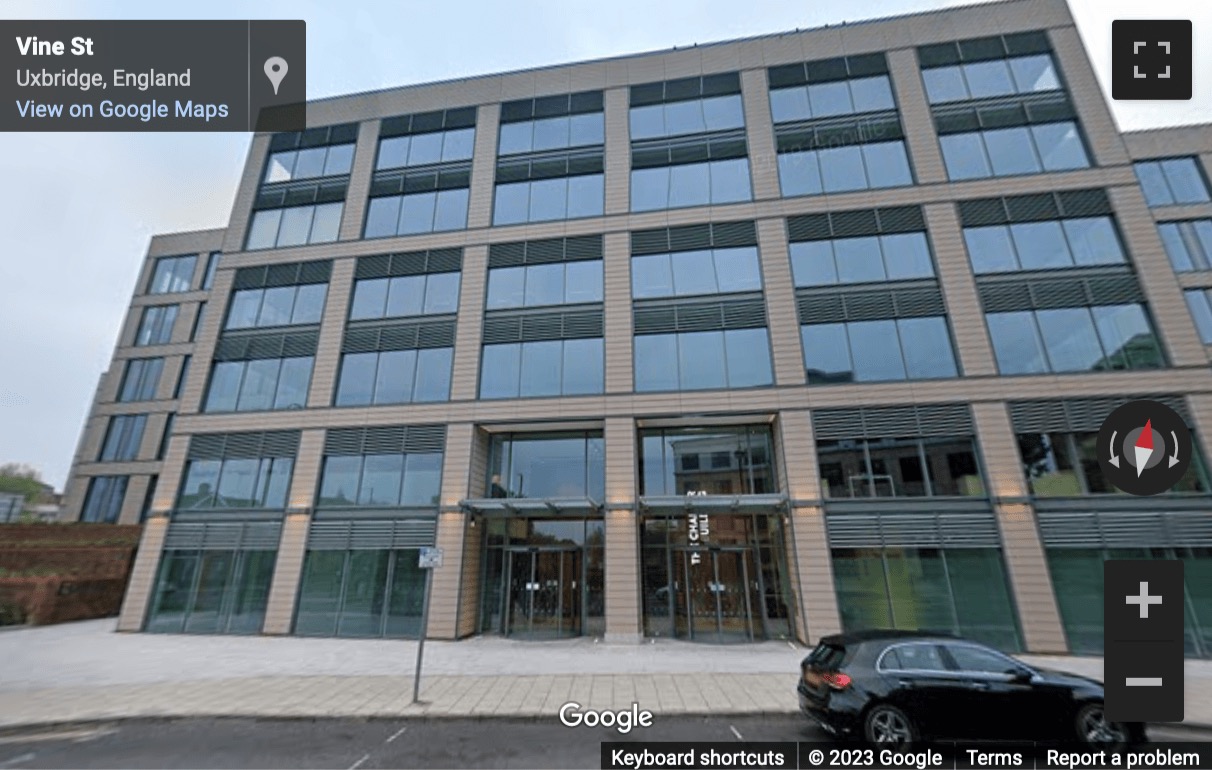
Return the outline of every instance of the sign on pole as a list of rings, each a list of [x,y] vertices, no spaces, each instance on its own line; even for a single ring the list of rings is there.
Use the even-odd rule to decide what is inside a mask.
[[[432,578],[432,570],[442,566],[443,550],[437,547],[424,547],[420,549],[419,562],[419,568],[425,571],[425,585],[421,621],[414,676],[413,703],[419,703],[420,678],[422,666],[423,649],[428,630],[428,619]]]

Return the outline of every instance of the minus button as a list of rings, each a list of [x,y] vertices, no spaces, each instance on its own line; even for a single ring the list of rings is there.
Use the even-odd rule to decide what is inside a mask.
[[[1126,677],[1126,686],[1131,687],[1159,687],[1163,686],[1163,679],[1160,677]]]

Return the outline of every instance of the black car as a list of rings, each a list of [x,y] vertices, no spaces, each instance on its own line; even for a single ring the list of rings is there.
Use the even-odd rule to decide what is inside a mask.
[[[834,736],[862,738],[870,742],[904,745],[945,738],[1082,742],[1104,746],[1127,745],[1145,740],[1142,723],[1108,723],[1103,715],[1103,683],[1085,677],[1031,667],[983,644],[949,636],[899,631],[866,631],[823,637],[817,647],[802,662],[798,687],[800,710]]]

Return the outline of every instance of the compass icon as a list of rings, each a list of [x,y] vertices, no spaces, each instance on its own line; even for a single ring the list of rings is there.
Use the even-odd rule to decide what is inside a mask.
[[[1191,439],[1189,429],[1174,410],[1158,402],[1138,399],[1123,405],[1112,412],[1103,424],[1098,435],[1098,458],[1107,479],[1125,493],[1144,496],[1160,494],[1172,488],[1184,476],[1191,459]]]

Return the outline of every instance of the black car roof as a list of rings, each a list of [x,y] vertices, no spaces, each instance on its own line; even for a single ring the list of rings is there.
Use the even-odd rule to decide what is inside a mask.
[[[820,639],[820,643],[832,646],[846,646],[862,642],[873,641],[906,639],[939,640],[953,640],[958,637],[945,632],[889,629],[869,629],[860,631],[848,632],[826,636]]]

